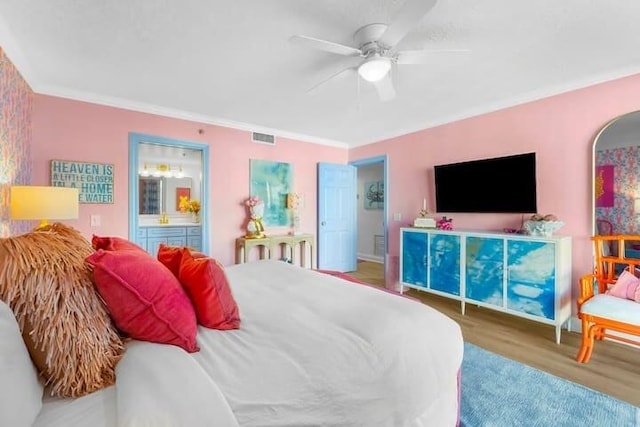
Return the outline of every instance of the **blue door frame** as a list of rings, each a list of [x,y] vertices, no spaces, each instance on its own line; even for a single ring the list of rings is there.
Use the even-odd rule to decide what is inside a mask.
[[[383,206],[383,234],[384,244],[383,265],[385,282],[386,284],[387,270],[387,260],[388,244],[387,240],[388,222],[387,224],[388,216],[387,214],[388,210],[388,203],[389,197],[387,177],[387,155],[382,155],[369,158],[352,161],[348,164],[355,166],[357,168],[361,166],[366,166],[381,163],[383,168],[383,183],[385,191]]]
[[[202,154],[201,208],[202,246],[202,252],[208,254],[209,252],[209,241],[210,239],[208,206],[209,182],[209,148],[208,144],[173,139],[162,137],[130,132],[129,135],[129,240],[134,242],[137,241],[139,202],[139,189],[138,185],[139,163],[139,158],[138,147],[140,143],[151,143],[155,144],[186,148],[203,152]]]

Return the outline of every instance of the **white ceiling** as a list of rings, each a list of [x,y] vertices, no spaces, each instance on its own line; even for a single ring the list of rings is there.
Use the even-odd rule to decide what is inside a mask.
[[[405,0],[237,0],[233,1],[211,0],[1,0],[0,5],[0,44],[35,92],[105,104],[329,144],[357,146],[640,72],[640,0],[441,0],[398,45],[398,49],[470,49],[461,53],[435,53],[428,65],[398,65],[392,74],[398,96],[391,101],[381,102],[372,86],[358,79],[355,73],[324,84],[312,96],[305,91],[334,73],[357,64],[362,60],[306,48],[288,41],[296,33],[353,46],[353,32],[367,23],[390,23]]]

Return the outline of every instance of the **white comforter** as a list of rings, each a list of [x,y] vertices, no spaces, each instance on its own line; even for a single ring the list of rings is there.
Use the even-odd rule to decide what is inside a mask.
[[[243,321],[238,331],[219,331],[199,327],[198,343],[202,350],[191,355],[174,346],[132,342],[117,368],[117,382],[115,386],[79,399],[46,400],[36,426],[255,426],[367,426],[453,426],[457,417],[457,374],[462,361],[463,343],[459,326],[444,315],[418,302],[277,261],[260,261],[227,267],[227,275]]]

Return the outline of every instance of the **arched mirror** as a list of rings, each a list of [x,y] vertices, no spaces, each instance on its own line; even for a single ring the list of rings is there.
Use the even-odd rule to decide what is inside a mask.
[[[635,111],[620,116],[607,123],[595,138],[593,152],[593,177],[594,189],[593,193],[594,207],[593,224],[594,234],[640,234],[640,111]]]

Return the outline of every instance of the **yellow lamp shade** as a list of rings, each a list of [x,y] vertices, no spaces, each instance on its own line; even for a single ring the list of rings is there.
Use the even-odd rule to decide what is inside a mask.
[[[47,224],[47,220],[53,220],[74,219],[78,218],[79,212],[79,190],[76,188],[54,187],[46,186],[12,186],[10,192],[10,218],[16,220],[42,220],[41,226]]]

